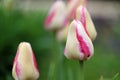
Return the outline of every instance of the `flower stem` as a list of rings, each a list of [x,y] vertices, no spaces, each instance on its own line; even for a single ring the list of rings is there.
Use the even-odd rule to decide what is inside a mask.
[[[58,64],[59,62],[58,66],[59,78],[58,80],[65,80],[64,72],[63,63],[63,58],[64,60],[63,55],[63,51],[64,49],[62,43],[58,42]]]
[[[80,67],[80,80],[84,80],[84,61],[79,61]]]
[[[53,38],[53,50],[52,48],[53,52],[54,59],[55,67],[57,67],[56,72],[55,70],[55,75],[53,75],[57,77],[56,78],[55,80],[64,80],[64,76],[63,65],[63,46],[58,40],[57,42],[56,35],[55,36],[56,32],[53,32],[52,36]]]

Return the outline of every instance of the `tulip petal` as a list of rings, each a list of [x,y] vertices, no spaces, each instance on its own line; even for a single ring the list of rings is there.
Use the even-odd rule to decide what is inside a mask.
[[[81,50],[81,52],[85,54],[85,56],[89,57],[90,56],[90,52],[88,47],[85,41],[84,41],[82,36],[80,35],[78,29],[79,31],[79,25],[77,23],[76,32],[76,36],[79,43],[79,46]]]
[[[52,6],[46,19],[45,20],[45,28],[49,30],[54,30],[64,27],[67,23],[68,22],[65,16],[66,16],[66,7],[65,3],[61,0],[59,0],[55,1],[55,2]]]
[[[85,30],[89,37],[93,40],[96,38],[97,34],[97,33],[92,20],[90,15],[87,10],[84,6],[79,6],[76,11],[76,18],[80,20],[83,25]]]
[[[49,26],[52,21],[54,16],[55,16],[55,12],[57,11],[52,11],[54,12],[51,12],[48,16],[45,21],[45,25],[47,28],[48,24]]]
[[[66,26],[61,29],[57,32],[57,39],[60,41],[66,42],[68,33],[69,28],[69,24],[66,25]]]
[[[20,78],[21,72],[19,63],[17,62],[15,66],[15,69],[18,80],[20,80]]]
[[[71,18],[72,16],[74,19],[75,15],[75,12],[77,8],[80,1],[81,0],[70,0],[67,5],[67,18]]]

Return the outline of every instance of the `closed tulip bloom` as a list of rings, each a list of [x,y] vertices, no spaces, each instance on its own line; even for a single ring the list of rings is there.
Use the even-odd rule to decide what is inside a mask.
[[[23,43],[20,43],[15,57],[13,65],[12,74],[15,80],[37,80],[39,76],[39,73],[35,57],[30,44],[26,42],[21,42]]]
[[[68,39],[67,38],[69,27],[70,24],[67,24],[66,26],[61,29],[57,32],[57,39],[60,41],[64,42]]]
[[[86,8],[83,6],[79,6],[77,9],[76,14],[76,18],[80,20],[83,25],[85,30],[89,37],[93,40],[96,38],[97,34],[96,30],[90,15]]]
[[[67,20],[65,19],[66,13],[66,6],[64,2],[60,0],[57,0],[53,5],[50,10],[48,15],[45,21],[45,28],[51,30],[60,28],[66,25],[67,24]]]
[[[66,17],[67,19],[72,18],[72,19],[76,16],[75,13],[76,15],[76,10],[79,5],[81,5],[86,6],[87,0],[69,0],[67,4],[67,16]]]
[[[86,33],[83,27],[83,26],[80,21],[76,20],[73,20],[71,24],[70,23],[70,27],[68,33],[66,45],[65,49],[64,54],[68,59],[72,59],[81,60],[81,61],[89,59],[93,54],[94,50],[93,45],[91,40]]]
[[[74,18],[75,12],[80,2],[80,0],[69,0],[69,2],[67,4],[67,16],[65,16],[69,19],[70,18]]]

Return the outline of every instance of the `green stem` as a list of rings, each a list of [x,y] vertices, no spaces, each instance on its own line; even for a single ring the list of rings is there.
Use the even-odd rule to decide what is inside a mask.
[[[53,32],[52,35],[53,41],[53,45],[52,49],[53,53],[53,56],[54,60],[53,58],[55,65],[56,69],[55,70],[55,74],[53,75],[57,78],[54,80],[65,80],[64,77],[63,63],[63,58],[64,60],[63,53],[64,49],[62,43],[61,44],[58,40],[57,42],[56,35],[55,36],[56,32]]]
[[[52,40],[52,44],[51,48],[52,52],[52,57],[50,61],[50,62],[49,66],[50,64],[48,74],[48,80],[57,80],[57,76],[58,78],[57,73],[57,64],[58,66],[57,62],[58,64],[57,59],[58,59],[57,52],[58,52],[57,49],[57,43],[56,45],[57,42],[55,36],[55,32],[51,32],[50,35],[51,33]]]
[[[55,32],[52,33],[53,41],[53,50],[52,48],[53,53],[54,61],[56,69],[55,72],[54,76],[56,76],[56,79],[54,80],[64,80],[63,66],[62,63],[63,65],[62,60],[63,62],[63,56],[62,47],[61,43],[57,41],[55,33],[56,35],[56,32]]]
[[[59,80],[65,80],[64,77],[65,79],[64,75],[64,71],[63,68],[64,70],[63,65],[63,58],[64,60],[63,55],[63,47],[62,43],[58,42],[58,64],[59,62],[58,66],[59,78]]]
[[[53,34],[52,38],[53,36],[53,55],[54,61],[53,61],[55,64],[56,70],[55,68],[55,73],[53,77],[55,77],[54,80],[57,80],[58,78],[58,72],[57,71],[58,63],[57,58],[58,60],[58,53],[57,55],[58,50],[57,45],[58,47],[57,42],[55,35],[56,37],[55,33],[56,35],[56,31],[54,31]]]
[[[54,80],[55,67],[55,64],[51,62],[49,67],[48,74],[48,79],[46,80]]]
[[[79,61],[80,67],[80,80],[84,80],[84,61]]]

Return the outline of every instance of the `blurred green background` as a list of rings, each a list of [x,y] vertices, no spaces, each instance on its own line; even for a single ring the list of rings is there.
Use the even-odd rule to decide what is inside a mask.
[[[64,57],[63,53],[65,44],[64,43],[60,43],[55,40],[54,32],[46,31],[44,28],[44,21],[47,15],[49,7],[51,4],[49,2],[45,1],[46,2],[40,0],[38,4],[42,5],[39,7],[30,7],[32,6],[29,0],[25,3],[29,3],[27,7],[23,6],[24,1],[20,3],[19,4],[19,0],[15,1],[17,5],[12,5],[14,4],[10,2],[6,3],[2,1],[4,0],[0,0],[0,80],[13,80],[12,75],[12,66],[15,54],[16,54],[17,48],[20,42],[25,41],[30,42],[31,44],[36,57],[40,72],[40,76],[39,80],[79,80],[80,74],[79,66],[79,62],[74,60],[69,60]],[[95,41],[94,42],[94,46],[95,50],[94,55],[91,59],[85,62],[84,72],[85,74],[85,80],[99,80],[101,76],[105,77],[106,78],[111,78],[118,74],[116,80],[120,80],[120,51],[120,17],[118,7],[113,5],[119,5],[119,2],[114,2],[108,1],[104,3],[105,2],[103,0],[100,4],[99,1],[91,1],[89,6],[90,6],[89,10],[91,10],[91,14],[98,33],[98,35]],[[91,5],[95,3],[97,3],[100,5],[103,3],[104,7],[108,6],[104,9],[101,7],[98,7],[94,5]],[[100,14],[96,15],[97,11],[96,10],[101,11],[103,11],[103,14],[99,15]],[[109,12],[109,8],[112,12],[116,11],[116,13],[110,13],[106,15],[108,9]],[[44,4],[39,3],[41,2],[46,4],[46,5],[49,4],[47,8]],[[92,14],[92,10],[96,9]],[[111,6],[112,6],[116,8],[111,8]],[[40,7],[44,6],[45,7]]]

